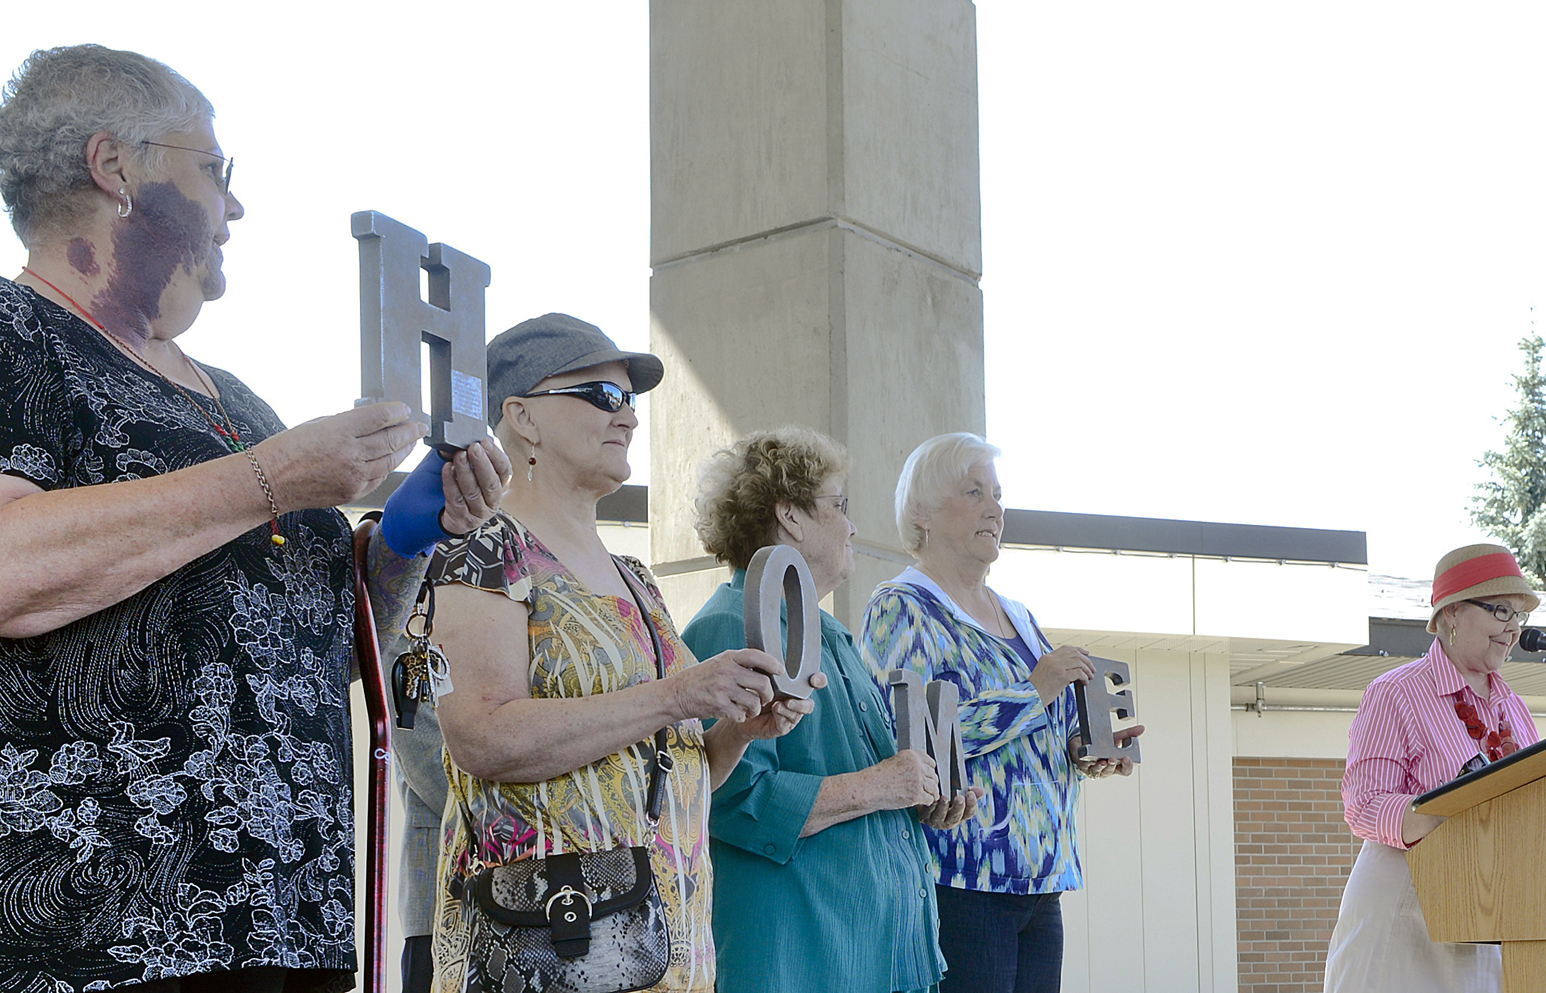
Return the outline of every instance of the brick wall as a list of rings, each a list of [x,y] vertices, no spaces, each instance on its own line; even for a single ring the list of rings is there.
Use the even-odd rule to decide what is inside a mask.
[[[1361,843],[1348,829],[1342,817],[1340,784],[1345,762],[1338,759],[1234,758],[1233,767],[1239,993],[1318,993],[1322,988],[1326,948],[1336,920],[1341,894]]]

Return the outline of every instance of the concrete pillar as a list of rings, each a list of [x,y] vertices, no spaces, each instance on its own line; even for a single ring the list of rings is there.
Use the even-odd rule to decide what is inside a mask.
[[[674,612],[685,622],[725,576],[703,553],[690,524],[698,465],[711,451],[752,430],[796,422],[824,431],[848,445],[857,463],[849,482],[859,572],[835,597],[834,614],[855,628],[873,586],[911,562],[900,550],[892,510],[895,481],[907,453],[928,436],[951,430],[985,431],[975,10],[970,0],[655,0],[651,3],[652,347],[666,362],[667,378],[651,396],[651,557]]]

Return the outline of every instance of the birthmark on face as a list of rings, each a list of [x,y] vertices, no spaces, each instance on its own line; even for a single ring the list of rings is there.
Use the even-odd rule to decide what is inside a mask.
[[[107,286],[92,300],[92,311],[112,332],[143,342],[149,335],[150,322],[161,316],[161,298],[179,268],[191,273],[195,264],[213,253],[213,232],[206,211],[169,181],[144,185],[135,196],[133,213],[113,228],[114,267]]]
[[[71,240],[67,248],[67,258],[69,263],[75,270],[88,277],[93,277],[99,275],[100,267],[96,261],[93,243],[85,238],[78,237]]]

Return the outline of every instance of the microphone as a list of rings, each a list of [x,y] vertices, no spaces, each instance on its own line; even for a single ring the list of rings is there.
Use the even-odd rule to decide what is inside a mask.
[[[1530,652],[1538,652],[1546,650],[1546,630],[1535,628],[1524,628],[1521,633],[1519,645],[1523,650]]]

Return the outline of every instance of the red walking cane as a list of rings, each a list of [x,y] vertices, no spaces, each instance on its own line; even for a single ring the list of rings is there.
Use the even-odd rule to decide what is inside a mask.
[[[365,920],[365,948],[361,950],[365,968],[363,993],[386,993],[386,907],[388,824],[389,809],[390,715],[373,614],[366,585],[367,551],[376,523],[367,519],[354,531],[355,586],[355,646],[370,725],[367,830],[364,870],[366,874]]]

